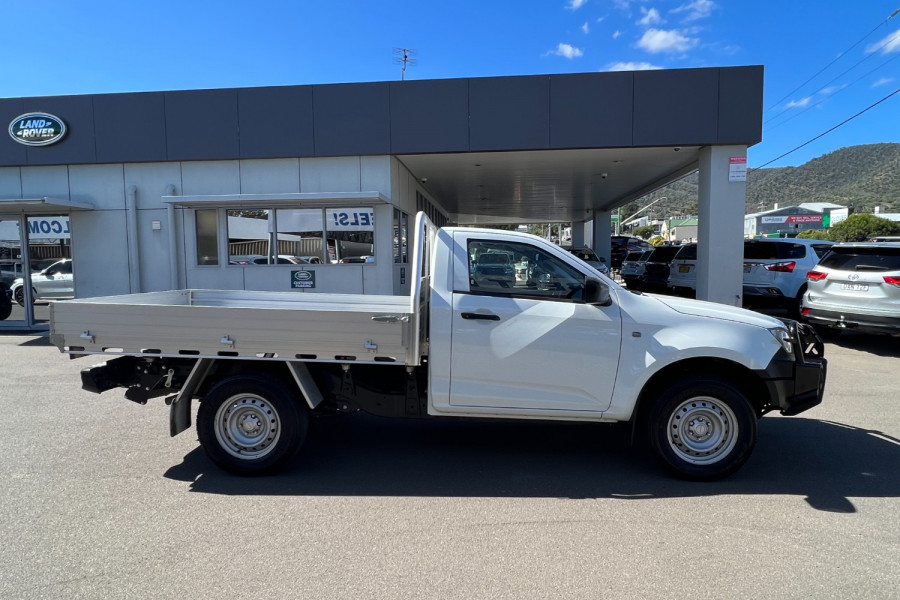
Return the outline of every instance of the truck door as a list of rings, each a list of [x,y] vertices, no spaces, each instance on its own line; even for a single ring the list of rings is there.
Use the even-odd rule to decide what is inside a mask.
[[[457,248],[466,248],[468,264],[454,261],[450,379],[450,405],[454,407],[487,407],[525,414],[549,410],[570,411],[602,411],[609,408],[619,359],[621,332],[620,312],[617,304],[605,307],[584,304],[581,298],[586,273],[546,248],[510,236],[485,239],[470,238],[467,232],[455,232]]]

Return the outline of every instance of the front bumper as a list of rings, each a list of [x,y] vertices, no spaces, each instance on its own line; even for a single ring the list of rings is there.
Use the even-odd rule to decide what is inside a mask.
[[[783,319],[791,335],[793,356],[782,349],[760,374],[769,392],[769,402],[764,408],[764,412],[778,410],[784,415],[795,415],[805,411],[821,403],[823,397],[827,371],[827,362],[824,356],[824,344],[811,326],[788,319]]]

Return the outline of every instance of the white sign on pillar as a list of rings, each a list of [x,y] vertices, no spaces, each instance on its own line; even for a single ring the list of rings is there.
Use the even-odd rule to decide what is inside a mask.
[[[729,159],[729,182],[746,182],[747,178],[747,173],[746,156],[731,156]]]

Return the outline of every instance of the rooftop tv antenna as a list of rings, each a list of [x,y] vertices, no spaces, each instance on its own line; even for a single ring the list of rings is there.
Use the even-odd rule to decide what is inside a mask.
[[[394,48],[393,51],[394,58],[393,59],[393,64],[402,65],[401,80],[405,80],[405,73],[408,66],[414,66],[418,63],[414,57],[417,50],[405,48]]]

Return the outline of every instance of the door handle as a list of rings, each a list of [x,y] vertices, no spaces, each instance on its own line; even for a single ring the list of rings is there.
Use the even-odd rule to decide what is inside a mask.
[[[468,312],[464,312],[460,314],[462,318],[468,320],[480,320],[499,321],[500,317],[494,314],[474,313]]]

